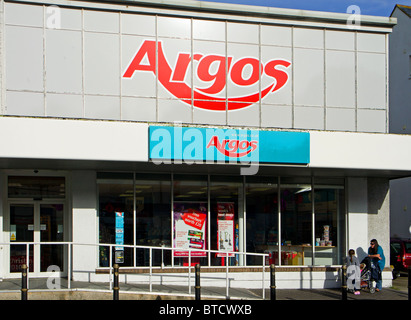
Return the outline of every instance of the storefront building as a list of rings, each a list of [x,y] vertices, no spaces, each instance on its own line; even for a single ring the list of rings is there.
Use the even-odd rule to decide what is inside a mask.
[[[363,16],[359,25],[352,24],[351,15],[185,1],[175,4],[168,2],[119,1],[114,4],[91,1],[2,1],[1,62],[0,173],[0,278],[17,278],[22,264],[29,260],[30,271],[35,277],[49,276],[52,267],[76,280],[107,281],[107,268],[115,261],[132,273],[148,267],[164,268],[168,273],[194,262],[210,269],[228,265],[237,268],[236,274],[244,286],[254,286],[249,267],[274,264],[282,271],[278,278],[278,288],[338,286],[338,273],[334,267],[341,265],[349,248],[355,249],[359,258],[365,257],[370,239],[377,238],[389,258],[389,180],[411,175],[411,138],[388,133],[388,38],[396,19]],[[387,264],[383,284],[391,285],[390,269]],[[253,253],[267,253],[266,258]]]

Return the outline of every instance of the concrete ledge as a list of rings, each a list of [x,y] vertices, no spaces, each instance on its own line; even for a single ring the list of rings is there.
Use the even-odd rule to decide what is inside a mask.
[[[101,292],[82,290],[68,290],[66,291],[54,291],[50,292],[40,291],[29,291],[28,296],[28,300],[113,300],[113,292]],[[194,300],[194,296],[172,294],[174,295],[157,293],[139,293],[121,292],[120,290],[120,296],[121,300]],[[21,292],[6,292],[4,293],[0,293],[0,300],[21,300]],[[219,298],[213,297],[214,300]],[[205,296],[203,299],[207,299]]]

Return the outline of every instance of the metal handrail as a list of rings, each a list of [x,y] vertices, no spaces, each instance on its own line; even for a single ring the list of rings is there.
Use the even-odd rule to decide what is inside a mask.
[[[0,246],[17,245],[26,245],[26,258],[27,270],[29,270],[29,245],[68,245],[67,256],[67,264],[68,268],[67,272],[68,284],[68,289],[71,289],[71,281],[72,267],[71,263],[73,254],[72,249],[76,246],[84,246],[109,247],[109,259],[110,263],[109,267],[109,279],[110,291],[113,287],[113,276],[112,272],[113,268],[113,261],[112,257],[113,247],[117,247],[149,250],[149,291],[152,292],[152,281],[153,267],[152,263],[153,257],[153,250],[161,250],[162,254],[164,250],[169,250],[173,254],[174,251],[188,251],[189,266],[174,266],[174,259],[172,259],[172,268],[188,268],[188,293],[191,294],[191,272],[192,252],[218,253],[225,254],[226,262],[226,297],[229,297],[229,280],[228,275],[229,267],[234,267],[227,264],[229,255],[258,256],[262,258],[262,296],[265,300],[265,266],[266,268],[265,259],[269,255],[265,253],[237,252],[233,251],[223,251],[207,249],[187,248],[158,247],[154,246],[135,245],[98,243],[83,243],[63,241],[47,242],[36,241],[30,242],[14,242],[6,242],[0,243]],[[129,268],[143,268],[145,267],[137,266],[134,259],[134,266]],[[255,267],[261,267],[259,265]]]

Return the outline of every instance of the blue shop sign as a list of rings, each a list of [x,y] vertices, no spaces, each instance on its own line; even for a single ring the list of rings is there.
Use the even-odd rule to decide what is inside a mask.
[[[298,164],[308,164],[310,160],[310,136],[308,132],[261,131],[260,130],[205,128],[192,127],[170,126],[149,126],[149,149],[150,159],[155,160],[167,160],[191,162],[198,161],[205,161],[209,163],[216,162],[222,162],[275,163]]]

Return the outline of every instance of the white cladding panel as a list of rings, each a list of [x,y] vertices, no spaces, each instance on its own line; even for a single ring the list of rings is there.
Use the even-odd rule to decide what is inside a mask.
[[[310,167],[317,168],[336,168],[359,169],[392,170],[411,170],[411,135],[405,135],[380,134],[366,133],[330,132],[310,131]]]
[[[58,7],[58,12],[46,5],[21,4],[5,2],[5,84],[2,111],[4,115],[16,115],[161,122],[175,121],[190,124],[230,125],[269,128],[378,132],[387,132],[387,92],[386,33],[348,31],[342,24],[340,29],[315,28],[213,20],[197,19],[193,11],[193,19],[150,14]],[[124,74],[138,54],[142,54],[135,61],[135,69],[128,78]],[[50,24],[56,12],[60,15],[59,25]],[[144,44],[158,40],[157,44],[150,49]],[[269,87],[281,83],[281,89]]]
[[[84,160],[117,161],[148,161],[148,125],[140,123],[109,121],[105,121],[50,119],[5,117],[0,117],[0,158],[52,159]],[[135,141],[131,146],[130,141]]]

